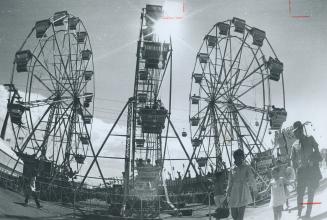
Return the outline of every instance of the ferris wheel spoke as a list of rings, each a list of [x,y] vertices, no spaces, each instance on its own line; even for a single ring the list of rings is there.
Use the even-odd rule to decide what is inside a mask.
[[[62,97],[59,99],[56,98],[54,93],[51,98],[51,96],[48,98],[44,99],[40,99],[34,100],[27,102],[18,102],[20,103],[24,105],[24,106],[28,106],[29,108],[33,108],[47,105],[51,105],[64,102],[66,103],[68,101],[73,101],[73,98],[68,96],[66,97]]]
[[[236,96],[234,96],[238,99],[239,99],[243,96],[247,94],[248,92],[252,90],[259,85],[264,83],[264,81],[268,79],[269,76],[268,75],[266,76],[262,79],[246,90],[242,93]]]
[[[209,96],[209,94],[212,94],[212,90],[210,82],[208,79],[208,77],[205,77],[209,74],[211,73],[207,73],[202,69],[202,73],[204,76],[204,78],[205,84],[208,89],[209,90],[205,93]],[[204,92],[205,91],[207,90],[204,90],[204,86],[202,84],[201,82],[200,87],[203,88]],[[201,67],[202,68],[202,64]]]
[[[247,132],[251,138],[253,142],[254,145],[257,146],[258,150],[259,149],[261,145],[263,147],[262,143],[260,143],[257,137],[257,136],[254,131],[253,128],[251,128],[250,124],[247,122],[239,111],[237,111],[237,113],[247,131]]]
[[[259,47],[254,53],[253,50],[251,47],[251,51],[253,55],[253,58],[252,58],[250,63],[247,68],[243,76],[244,77],[239,80],[241,81],[236,81],[234,82],[234,86],[232,88],[233,92],[232,93],[233,95],[237,94],[238,91],[243,84],[242,83],[251,76],[259,70],[260,70],[262,74],[261,66],[262,67],[266,64],[262,63],[260,66],[260,63],[258,59],[257,58],[257,54],[259,51]],[[257,61],[256,62],[258,66],[257,68],[250,72],[249,73],[250,69],[255,61]],[[239,77],[240,76],[236,77],[239,78]]]
[[[225,55],[226,55],[227,48],[227,44],[225,45],[224,54],[223,56],[222,53],[221,48],[219,42],[220,42],[218,39],[217,43],[217,47],[214,48],[216,48],[215,57],[215,74],[217,74],[216,85],[214,91],[217,91],[219,89],[218,87],[220,83],[222,90],[227,93],[227,92],[223,85],[221,79],[222,75],[222,71],[226,77]],[[219,74],[217,72],[216,68],[218,64],[217,63],[217,58],[218,60],[217,53],[218,49],[219,50],[220,60],[222,60],[222,63],[220,67]],[[217,28],[216,30],[216,37],[217,35]],[[227,43],[228,39],[226,42]]]
[[[259,66],[250,73],[247,75],[240,81],[236,84],[235,84],[233,88],[234,88],[238,87],[237,92],[238,90],[242,85],[243,82],[254,74],[260,69],[261,69],[262,66],[264,66],[264,64],[262,64]],[[227,94],[224,93],[222,94],[218,94],[220,95],[216,98],[218,99],[222,97],[222,96]],[[254,88],[256,86],[258,85],[258,84],[253,87]],[[252,88],[252,86],[250,90],[249,88],[249,92]],[[241,96],[237,96],[238,98]],[[261,82],[260,80],[260,82],[259,85]],[[235,97],[235,94],[234,95]]]
[[[80,78],[80,82],[78,83],[79,85],[77,89],[78,93],[80,93],[86,88],[87,84],[87,82],[84,82],[83,84],[83,76],[81,75],[78,77]],[[85,72],[87,68],[87,65],[84,69]]]
[[[235,87],[233,87],[237,82],[241,72],[241,69],[240,69],[242,54],[243,48],[242,46],[242,50],[241,50],[239,58],[237,67],[234,74],[233,74],[230,79],[230,83],[229,87],[230,85],[229,89],[230,87],[230,92],[229,96],[232,96],[234,91],[233,88]],[[248,65],[251,66],[251,65],[252,64]],[[234,83],[233,81],[234,78]]]
[[[230,126],[232,127],[230,129],[235,132],[238,138],[238,142],[239,141],[246,146],[247,146],[248,150],[249,149],[247,145],[249,144],[242,138],[241,139],[242,135],[239,130],[239,129],[234,126]],[[228,119],[226,115],[219,109],[217,109],[224,118],[228,121]],[[231,137],[233,137],[232,135]],[[252,153],[251,154],[252,156]]]
[[[70,39],[71,34],[69,28],[68,29],[67,33],[64,34],[64,39],[62,41],[62,46],[63,50],[65,47],[64,43],[66,40],[67,37],[68,39],[68,46],[67,50],[68,48],[67,64],[66,64],[69,69],[68,68],[68,72],[73,72],[72,61],[71,54],[72,56],[71,43],[72,43]]]
[[[32,55],[37,59],[35,59],[33,67],[33,71],[32,76],[36,78],[40,84],[41,84],[47,89],[51,92],[53,92],[53,90],[49,88],[49,86],[44,82],[46,82],[50,81],[52,88],[55,89],[55,86],[50,77],[50,79],[40,78],[43,74],[44,71],[43,70],[45,69],[50,72],[50,68],[44,54],[44,50],[46,49],[45,44],[40,48],[40,50],[36,56]],[[37,65],[38,62],[41,66],[41,69],[38,69],[39,65]],[[41,76],[39,78],[36,73],[37,73]],[[42,57],[43,63],[41,60]]]
[[[219,89],[218,87],[221,82],[218,75],[216,71],[216,68],[214,68],[214,74],[210,73],[213,71],[209,71],[211,86],[212,89],[211,90],[212,93],[210,94],[215,94],[215,91],[217,91],[217,87]],[[213,64],[211,59],[208,60],[210,60],[210,64],[214,66],[216,65],[214,64]],[[226,72],[225,67],[224,68],[224,72]],[[226,91],[224,87],[223,86],[223,90]]]
[[[60,85],[62,88],[73,96],[73,95],[61,82],[54,76],[53,75],[39,60],[38,58],[34,56],[35,58],[44,70],[47,72],[51,79],[54,79],[58,85]]]
[[[209,70],[210,78],[212,86],[212,91],[216,91],[216,89],[220,82],[219,81],[219,76],[217,72],[217,53],[215,50],[214,57],[215,55],[214,60],[215,60],[214,63],[209,55]],[[213,52],[213,47],[212,50]],[[211,53],[210,54],[211,56]]]
[[[43,120],[50,110],[51,108],[51,106],[48,106],[48,107],[43,114],[39,119],[36,124],[37,125],[33,126],[33,129],[29,134],[25,140],[22,146],[21,147],[20,151],[24,151],[27,146],[27,145],[33,136],[34,136],[35,140],[36,139],[35,135],[35,131],[36,131]]]
[[[217,134],[212,135],[212,131],[213,132],[211,128],[210,130],[210,134],[208,135],[213,136],[214,141],[214,143],[211,143],[212,139],[213,138],[209,138],[208,147],[207,152],[209,153],[206,153],[207,157],[208,157],[210,162],[212,163],[210,164],[214,164],[215,163],[211,160],[211,156],[212,154],[214,149],[217,147],[215,141],[216,143],[216,139],[219,138],[215,135]],[[214,122],[213,121],[214,126],[213,124],[213,129],[216,129],[217,124]],[[212,146],[211,148],[210,150],[210,146]],[[217,154],[216,155],[217,157]]]
[[[253,55],[252,59],[250,63],[246,69],[246,71],[242,69],[242,71],[245,71],[244,75],[242,79],[241,80],[246,77],[249,71],[252,66],[252,63],[253,65],[254,61],[258,61],[257,62],[259,66],[259,62],[256,57],[258,52],[259,52],[259,48],[257,49],[255,53],[254,53],[252,48],[250,48],[251,52],[252,52],[251,54]],[[234,77],[235,81],[234,79],[234,85],[236,85],[238,84],[238,81],[237,81],[239,77],[239,75],[241,71],[241,70],[238,65],[237,71],[233,74],[234,75],[230,78],[233,79]],[[233,91],[235,90],[235,86],[234,86],[231,88]],[[235,94],[235,92],[231,92],[233,93],[231,94]]]
[[[255,112],[262,113],[267,113],[267,109],[264,108],[266,107],[261,108],[254,106],[247,105],[243,102],[237,97],[234,97],[234,99],[239,103],[233,103],[234,105],[239,111],[245,109]]]
[[[260,149],[262,146],[263,150],[266,150],[263,144],[263,143],[260,142],[260,140],[258,140],[258,138],[253,130],[250,126],[246,121],[242,115],[241,115],[239,111],[237,111],[237,113],[239,116],[245,127],[248,131],[249,134],[251,138],[254,143],[253,147],[254,146],[256,146],[259,151],[261,151]]]
[[[85,71],[87,69],[90,59],[87,60],[86,65],[84,62],[82,58],[79,60],[79,68],[77,64],[78,64],[77,62],[76,64],[76,71],[79,73],[81,73],[82,68]],[[82,82],[82,80],[76,84],[79,86],[75,89],[78,91],[82,90],[80,89]],[[86,44],[83,45],[83,50],[85,50],[86,46]],[[81,80],[82,79],[82,75],[80,75]],[[83,65],[84,63],[84,67]]]
[[[46,59],[46,57],[44,51],[45,50],[40,50],[40,52],[42,55],[45,67],[49,70],[50,68]],[[55,77],[57,77],[56,73],[55,72]],[[38,56],[39,58],[40,53]],[[53,86],[55,89],[54,85]]]
[[[52,25],[54,36],[53,34],[54,43],[56,47],[56,48],[58,51],[60,59],[60,63],[61,65],[59,66],[63,66],[64,73],[71,87],[73,87],[73,86],[72,82],[73,83],[70,79],[69,73],[67,71],[67,64],[68,66],[67,62],[66,65],[63,59],[63,55],[60,48],[59,43],[58,45],[57,33],[59,33],[62,31],[56,32],[55,30],[53,25]],[[62,43],[64,43],[63,40]],[[57,66],[56,64],[55,66]]]
[[[213,73],[212,75],[211,65],[210,65],[212,62],[210,58],[209,61],[208,67],[209,71],[208,76],[209,74],[209,79],[208,81],[210,85],[211,91],[211,92],[214,91],[215,87],[215,82],[214,78],[215,78]]]
[[[46,85],[44,81],[45,80],[40,79],[37,75],[33,74],[33,77],[38,80],[38,82],[44,86],[48,91],[52,93],[54,91]]]
[[[202,84],[201,83],[199,87],[201,90],[199,91],[204,91],[204,92],[208,98],[209,96],[210,98],[209,91],[206,90]]]
[[[200,120],[199,124],[200,124],[197,128],[192,136],[193,140],[196,136],[200,137],[203,131],[202,128],[206,123],[206,127],[207,126],[208,121],[206,122],[209,110],[209,108],[207,107],[203,107],[205,108],[201,109],[201,111],[206,110],[205,114],[204,115]]]
[[[226,43],[225,44],[223,56],[221,56],[221,59],[222,61],[218,77],[219,80],[221,80],[223,72],[224,69],[224,76],[226,77],[227,72],[226,74],[225,64],[225,60],[227,48],[228,43],[229,39],[230,38],[224,38],[222,39],[226,39]],[[217,43],[219,50],[220,52],[221,50],[221,46],[220,48],[219,40]]]
[[[213,89],[213,87],[211,81],[207,78],[209,77],[204,77],[206,84],[207,89],[208,87],[208,92],[207,93],[209,97],[211,96]],[[210,77],[211,79],[211,74],[205,74],[205,76],[210,75],[209,79]]]
[[[56,48],[58,51],[60,59],[61,64],[63,65],[65,74],[68,76],[69,74],[67,72],[66,66],[64,60],[63,62],[63,57],[59,44],[58,45],[57,33],[59,33],[62,31],[57,32],[55,31],[54,26],[55,25],[52,25],[52,29],[54,34],[53,36],[54,42],[56,46]]]
[[[57,66],[59,65],[54,65],[54,69],[56,73],[58,71],[60,73],[62,82],[63,82],[63,86],[64,85],[68,82],[70,87],[67,88],[66,86],[63,87],[57,84],[57,88],[56,90],[60,92],[60,95],[63,95],[68,89],[73,87],[72,84],[72,83],[69,76],[62,72],[62,70]]]
[[[228,149],[229,144],[227,142],[227,135],[228,131],[227,127],[225,123],[222,123],[221,129],[223,132],[223,127],[227,128],[224,130],[225,132],[226,133],[222,132],[223,146],[225,146],[226,155],[227,155],[229,163],[230,163],[230,166],[232,166],[232,162],[231,155],[229,153],[230,151],[232,155],[232,150],[233,149]],[[231,148],[231,146],[229,147]]]
[[[227,75],[226,73],[223,81],[222,84],[223,86],[226,82],[227,80],[228,82],[228,78],[229,74],[233,71],[231,71],[236,61],[236,60],[240,54],[242,50],[244,44],[247,38],[248,34],[247,34],[245,38],[242,41],[240,48],[239,48],[235,57],[233,60],[233,61],[227,72]],[[216,95],[218,95],[222,87],[222,86],[218,88],[217,91]],[[227,46],[227,42],[229,41],[226,41],[226,48]],[[227,39],[229,39],[228,37]],[[225,60],[225,57],[224,58]]]
[[[56,138],[56,136],[58,132],[60,129],[60,128],[65,121],[63,117],[62,118],[58,118],[58,114],[56,114],[55,117],[54,121],[56,122],[52,128],[52,129],[48,131],[48,132],[53,134],[53,138]],[[55,139],[51,141],[53,141],[53,145],[55,143]],[[58,113],[58,108],[56,108],[56,109]],[[54,156],[52,156],[53,158],[54,161]],[[58,125],[58,129],[57,127]],[[38,149],[40,149],[39,147]]]
[[[60,103],[59,105],[58,103],[57,108],[54,109],[54,117],[53,121],[54,125],[53,124],[54,128],[54,132],[52,134],[52,152],[50,152],[50,156],[48,156],[48,159],[52,161],[54,161],[55,155],[54,157],[55,153],[54,154],[56,146],[57,140],[58,130],[57,125],[59,128],[58,123],[59,125],[57,118],[57,117],[59,113]],[[48,152],[50,151],[48,150],[47,150]]]
[[[208,106],[207,102],[206,105],[197,111],[196,113],[192,114],[192,117],[200,117],[200,114],[204,112],[204,110],[207,110]]]
[[[65,109],[64,113],[60,116],[59,121],[61,120],[64,121],[63,118],[64,120],[64,116],[69,108],[68,108],[66,109]],[[50,134],[55,130],[55,126],[53,126],[46,132],[49,134]],[[43,145],[48,138],[44,138],[44,140],[42,144],[41,145],[42,147]],[[37,151],[37,154],[41,149],[41,147],[39,147]],[[59,127],[62,123],[63,122],[59,122]],[[53,109],[53,105],[51,105],[52,107]],[[69,107],[71,107],[70,105]],[[72,103],[71,104],[72,106]]]
[[[232,165],[231,155],[230,157],[229,152],[232,152],[232,149],[229,150],[227,141],[229,138],[231,142],[232,141],[231,138],[233,137],[229,130],[230,130],[227,125],[230,123],[223,121],[219,123],[219,127],[221,132],[220,131],[223,140],[223,144],[225,147],[226,152],[230,165]],[[218,110],[216,105],[214,110],[217,118],[220,118],[220,115],[218,114]],[[224,112],[223,110],[224,115],[226,113],[227,109]],[[228,135],[229,137],[226,136]],[[219,144],[220,146],[220,143]]]
[[[266,125],[264,129],[266,130],[262,131],[263,121],[267,119],[264,118],[266,114],[267,116],[268,110],[263,109],[259,109],[254,107],[252,108],[251,107],[245,108],[242,107],[242,108],[237,109],[241,115],[241,109],[242,110],[246,109],[246,111],[242,111],[245,115],[246,112],[251,113],[255,113],[253,112],[260,113],[260,115],[258,115],[261,119],[260,118],[260,122],[257,126],[256,124],[257,129],[255,131],[252,129],[254,135],[256,140],[258,139],[260,134],[263,132],[265,133],[268,125],[268,122]],[[234,103],[235,108],[237,108],[237,104]],[[262,140],[260,140],[260,143],[262,143]],[[256,109],[254,110],[252,109],[254,108]],[[257,119],[257,115],[255,116]],[[249,124],[248,122],[247,124]],[[257,121],[256,122],[257,124]]]
[[[58,130],[61,134],[61,137],[58,149],[57,158],[56,156],[55,164],[58,164],[59,156],[60,158],[60,153],[62,154],[62,158],[66,157],[65,156],[64,151],[64,141],[66,137],[68,134],[67,127],[68,129],[68,119],[72,118],[71,117],[72,112],[70,112],[70,114],[68,116],[67,120],[62,120],[63,127],[63,131],[62,132],[62,127],[59,127]],[[65,114],[60,114],[63,115]],[[59,118],[58,120],[60,120]],[[61,109],[60,110],[61,112]]]

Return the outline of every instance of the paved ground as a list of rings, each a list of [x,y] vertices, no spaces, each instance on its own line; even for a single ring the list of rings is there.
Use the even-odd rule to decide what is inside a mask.
[[[23,197],[19,194],[6,189],[0,188],[0,219],[12,220],[33,219],[48,219],[52,220],[73,219],[94,219],[98,220],[103,219],[119,219],[117,218],[105,218],[104,216],[88,215],[81,215],[84,213],[90,213],[80,209],[74,209],[69,205],[63,205],[59,203],[42,202],[43,207],[41,209],[37,209],[33,200],[29,206],[25,207],[22,205],[23,201]],[[325,179],[316,195],[314,201],[322,203],[318,205],[314,205],[312,213],[312,220],[320,220],[327,219],[327,179]],[[273,219],[272,209],[266,204],[255,208],[249,207],[246,209],[245,220],[268,220]],[[207,215],[209,212],[208,206],[199,206],[194,208],[193,216],[189,217],[172,217],[169,215],[162,214],[161,218],[169,220],[182,220],[201,219],[199,220],[209,219]],[[297,212],[295,208],[289,212],[285,211],[284,210],[282,219],[289,220],[297,219]],[[296,205],[296,199],[295,195],[290,200],[290,206],[294,208]],[[323,169],[323,175],[327,177],[327,169]],[[304,209],[302,213],[306,213]]]
[[[41,202],[43,207],[40,209],[36,208],[35,202],[31,200],[29,206],[23,206],[24,198],[19,194],[6,189],[0,188],[0,220],[6,219],[10,220],[33,219],[49,219],[53,220],[70,219],[73,217],[73,209],[65,207],[59,204],[55,204],[46,202]]]
[[[323,167],[322,172],[324,178],[319,189],[315,195],[314,202],[321,202],[321,204],[313,205],[311,220],[327,220],[327,169]],[[255,208],[251,207],[247,207],[245,215],[245,220],[273,220],[273,213],[271,208],[266,204]],[[204,207],[198,207],[199,210],[195,211],[194,212],[192,217],[185,217],[179,218],[167,216],[164,216],[164,219],[175,220],[182,220],[197,219],[204,220],[210,218],[206,216],[209,212],[208,208],[203,206]],[[295,193],[289,200],[291,211],[283,211],[282,219],[289,220],[297,220],[296,199]],[[305,214],[305,207],[301,213]],[[307,198],[306,196],[304,202],[305,202]],[[232,219],[231,217],[227,219]]]

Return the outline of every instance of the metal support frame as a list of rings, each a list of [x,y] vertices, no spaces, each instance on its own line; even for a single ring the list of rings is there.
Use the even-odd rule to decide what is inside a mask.
[[[95,162],[97,162],[97,159],[103,148],[111,134],[121,117],[122,115],[133,98],[130,98],[121,111],[118,117],[108,133],[100,147],[98,151],[94,157],[82,181],[79,186],[79,189],[81,189],[87,177]],[[104,182],[104,179],[103,180]]]

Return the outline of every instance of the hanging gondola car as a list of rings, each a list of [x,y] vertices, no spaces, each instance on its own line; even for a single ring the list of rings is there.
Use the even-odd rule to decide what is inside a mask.
[[[86,156],[81,154],[76,154],[74,155],[75,161],[79,164],[84,164],[84,162],[86,158]]]
[[[32,54],[30,50],[24,50],[22,51],[18,51],[15,56],[15,63],[17,64],[16,68],[17,72],[26,72],[27,70],[27,65],[30,60],[31,60],[32,56]]]
[[[182,132],[182,137],[187,137],[187,133],[184,128]]]
[[[54,14],[53,18],[54,24],[54,26],[60,26],[64,25],[64,19],[68,16],[68,12],[66,11],[60,11],[55,13]]]
[[[28,110],[29,109],[20,104],[10,104],[12,103],[8,104],[7,109],[9,113],[11,120],[11,122],[18,125],[22,125],[22,116],[26,110]]]
[[[91,58],[92,52],[91,50],[87,49],[88,50],[83,50],[81,51],[82,59],[83,60],[89,60]]]
[[[159,109],[148,108],[147,107],[140,109],[140,110],[139,114],[141,118],[142,132],[145,133],[161,133],[162,129],[166,126],[164,126],[166,117],[167,115],[167,111],[164,107],[160,107]]]
[[[287,114],[286,110],[283,108],[277,108],[273,106],[272,105],[272,109],[269,113],[270,123],[270,128],[273,130],[277,130],[281,129],[282,125],[286,120]]]
[[[51,24],[49,19],[44,19],[46,20],[37,21],[35,25],[36,38],[42,38]]]
[[[193,77],[195,81],[195,83],[200,84],[201,84],[202,78],[203,78],[202,74],[196,73],[195,74],[194,72]]]
[[[234,31],[236,32],[241,33],[243,34],[245,30],[245,24],[246,26],[245,20],[238,18],[234,17],[232,20],[232,22],[234,25]]]
[[[218,38],[216,36],[210,35],[206,35],[205,40],[206,38],[208,47],[212,47],[216,46],[217,42],[218,42]]]
[[[219,29],[219,34],[223,35],[227,35],[229,31],[230,25],[223,22],[218,22],[217,25]]]
[[[265,31],[263,31],[259,29],[253,27],[250,31],[251,36],[252,34],[253,40],[253,45],[255,45],[261,47],[263,44],[263,42],[266,37]]]
[[[276,81],[279,81],[281,75],[283,71],[283,63],[278,60],[278,58],[273,59],[272,57],[269,57],[269,59],[267,63],[267,67],[268,67],[270,73],[269,75],[269,79]]]

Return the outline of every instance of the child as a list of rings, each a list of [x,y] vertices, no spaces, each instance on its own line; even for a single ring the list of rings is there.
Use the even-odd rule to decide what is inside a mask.
[[[245,156],[243,150],[239,149],[233,153],[233,155],[236,167],[232,171],[232,172],[229,176],[227,191],[227,195],[229,198],[229,206],[231,209],[231,213],[234,220],[243,220],[245,211],[245,207],[249,204],[253,202],[252,195],[251,197],[250,187],[251,187],[255,196],[257,193],[257,187],[254,175],[249,165],[245,164]]]
[[[283,177],[286,183],[284,187],[285,187],[286,201],[286,209],[290,211],[289,208],[289,204],[288,200],[290,192],[289,186],[293,186],[293,190],[294,189],[296,188],[294,184],[295,184],[295,174],[294,169],[290,166],[290,162],[286,163],[287,164],[282,164],[282,162],[278,160],[277,161],[276,165],[277,165],[279,169],[280,177]]]
[[[272,170],[272,178],[270,182],[266,191],[270,189],[271,189],[271,194],[270,207],[273,207],[274,219],[275,220],[280,220],[282,216],[282,214],[283,206],[286,201],[287,197],[286,198],[285,188],[286,182],[284,178],[280,176],[280,172],[279,167],[274,167]]]

